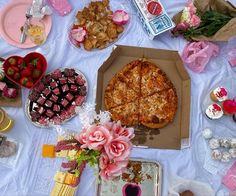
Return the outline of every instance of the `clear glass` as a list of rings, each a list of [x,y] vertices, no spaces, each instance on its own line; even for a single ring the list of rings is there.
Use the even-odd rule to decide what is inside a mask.
[[[46,40],[45,27],[44,23],[41,20],[33,18],[30,21],[29,26],[27,32],[27,34],[32,42],[37,45],[42,45]]]

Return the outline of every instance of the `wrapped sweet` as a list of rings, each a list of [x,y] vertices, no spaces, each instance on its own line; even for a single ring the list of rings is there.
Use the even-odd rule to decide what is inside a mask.
[[[236,148],[231,148],[230,147],[229,152],[232,158],[236,158]]]
[[[231,144],[229,139],[225,138],[221,138],[223,139],[220,139],[220,146],[226,148],[230,148]]]
[[[220,143],[219,139],[213,138],[209,140],[209,147],[212,149],[216,149],[220,147]]]
[[[220,150],[216,149],[214,150],[212,150],[211,155],[212,159],[215,160],[221,160],[222,156],[222,154]]]
[[[17,147],[15,143],[11,141],[8,141],[6,137],[5,136],[1,136],[0,134],[0,158],[7,157],[9,157],[15,154],[16,153]]]
[[[236,148],[236,138],[232,138],[230,141],[231,148]]]
[[[222,155],[221,161],[224,162],[229,162],[231,159],[232,158],[230,153],[228,152],[223,152]]]
[[[213,137],[213,133],[211,129],[207,128],[205,128],[202,132],[202,136],[206,139],[211,139]]]

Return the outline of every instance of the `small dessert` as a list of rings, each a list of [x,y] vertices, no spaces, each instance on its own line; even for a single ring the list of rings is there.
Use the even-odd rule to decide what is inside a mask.
[[[227,90],[223,87],[219,87],[215,88],[211,93],[210,96],[213,101],[217,102],[221,102],[225,101],[228,97],[228,95]]]
[[[213,136],[213,132],[210,130],[212,129],[206,128],[202,131],[202,136],[206,139],[211,139]]]
[[[209,106],[208,107],[205,112],[206,116],[210,119],[218,119],[222,117],[224,113],[220,105],[216,104],[212,104]]]
[[[223,152],[222,155],[221,161],[224,162],[229,162],[231,159],[232,158],[230,153],[228,152]]]
[[[220,139],[220,146],[226,148],[230,148],[230,140],[226,138],[222,138],[224,139]]]
[[[230,147],[229,152],[232,158],[236,158],[236,148],[231,148]]]
[[[181,196],[194,196],[193,192],[189,190],[185,190],[185,191],[178,194]]]
[[[220,144],[219,139],[213,138],[209,140],[209,147],[212,149],[216,149],[220,147]]]
[[[232,138],[230,141],[231,148],[236,148],[236,138]]]
[[[212,159],[215,160],[221,160],[222,156],[222,154],[220,150],[216,149],[214,150],[212,150],[211,155]]]
[[[230,99],[224,101],[222,106],[225,114],[228,115],[234,115],[232,114],[236,113],[236,102],[232,100],[228,100]]]

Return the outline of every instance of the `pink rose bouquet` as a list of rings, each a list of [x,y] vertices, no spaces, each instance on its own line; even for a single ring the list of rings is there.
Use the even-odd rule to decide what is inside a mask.
[[[93,151],[99,152],[99,162],[100,176],[105,179],[109,180],[116,176],[120,175],[127,166],[132,147],[132,143],[130,141],[134,136],[134,129],[132,128],[123,127],[120,122],[107,122],[103,124],[95,124],[83,129],[79,134],[74,137],[80,142],[81,146],[84,150]]]
[[[213,10],[202,11],[197,9],[194,4],[192,0],[188,0],[188,2],[186,6],[183,10],[180,19],[178,16],[176,19],[178,24],[176,26],[172,31],[172,34],[175,36],[181,35],[188,40],[195,40],[200,36],[201,36],[210,37],[215,35],[217,31],[218,31],[232,19],[232,16],[223,14]],[[199,38],[202,39],[201,37]]]

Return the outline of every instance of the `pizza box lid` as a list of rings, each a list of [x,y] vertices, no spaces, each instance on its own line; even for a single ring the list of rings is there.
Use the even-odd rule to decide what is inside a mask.
[[[164,71],[167,75],[174,85],[176,89],[178,98],[178,107],[174,121],[170,123],[165,127],[160,129],[151,129],[144,127],[139,126],[135,127],[135,137],[132,142],[138,147],[144,147],[166,149],[179,149],[184,148],[189,146],[190,131],[190,122],[191,82],[190,78],[183,65],[183,63],[177,51],[164,50],[139,47],[117,45],[113,50],[110,56],[101,66],[98,71],[97,81],[96,98],[96,109],[98,113],[100,109],[101,110],[105,110],[104,101],[104,93],[107,85],[114,75],[122,69],[126,64],[135,59],[144,58],[154,63]]]

